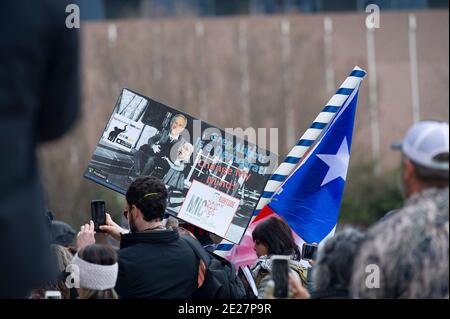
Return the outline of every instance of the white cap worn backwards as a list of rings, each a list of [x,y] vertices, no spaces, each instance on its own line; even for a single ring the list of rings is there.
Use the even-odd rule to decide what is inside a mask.
[[[449,161],[439,161],[435,156],[449,153],[449,124],[445,122],[441,122],[428,120],[426,121],[420,121],[411,126],[407,132],[403,141],[399,143],[394,144],[392,148],[401,149],[405,156],[414,162],[426,168],[441,170],[449,170]]]

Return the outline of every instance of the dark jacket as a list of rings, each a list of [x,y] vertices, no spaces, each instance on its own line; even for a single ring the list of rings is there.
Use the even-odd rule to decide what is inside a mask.
[[[148,143],[141,146],[140,150],[150,156],[165,157],[171,158],[170,153],[174,145],[178,143],[182,140],[182,136],[180,134],[175,140],[171,140],[170,136],[170,132],[167,130],[162,130],[162,131],[148,139]],[[160,146],[160,152],[155,153],[152,148],[155,144]]]
[[[44,194],[40,183],[36,153],[36,148],[39,143],[52,140],[64,134],[73,124],[77,118],[79,97],[78,70],[78,31],[66,28],[65,21],[67,15],[65,9],[70,0],[53,1],[47,0],[36,1],[14,0],[1,1],[0,21],[0,189],[0,297],[26,298],[30,288],[41,285],[51,277],[50,271],[54,262],[50,258],[50,232],[46,228]]]
[[[166,230],[155,230],[146,232],[126,234],[122,236],[119,253],[119,273],[115,289],[121,298],[172,299],[176,298],[183,299],[190,298],[197,289],[198,260],[195,254],[185,241],[181,240],[177,230],[168,229]]]

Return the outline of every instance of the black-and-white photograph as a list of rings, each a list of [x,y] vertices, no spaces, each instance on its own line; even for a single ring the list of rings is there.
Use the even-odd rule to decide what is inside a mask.
[[[234,198],[237,204],[233,216],[227,216],[231,222],[225,233],[215,234],[238,244],[245,231],[263,189],[271,172],[268,166],[277,156],[255,145],[234,136],[226,135],[224,131],[160,103],[127,89],[123,89],[114,108],[112,115],[106,126],[85,173],[85,177],[123,194],[134,179],[140,176],[154,176],[164,181],[169,193],[168,214],[184,219],[178,214],[182,208],[187,194],[194,180]],[[263,163],[249,163],[250,152],[266,155],[267,161]],[[193,136],[194,126],[199,124],[201,135],[197,137]],[[211,128],[215,134],[205,134]],[[214,228],[206,229],[214,233]],[[200,223],[195,226],[204,227]]]

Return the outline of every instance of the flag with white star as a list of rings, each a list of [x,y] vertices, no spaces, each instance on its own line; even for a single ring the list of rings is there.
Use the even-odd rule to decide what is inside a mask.
[[[358,88],[356,88],[334,119],[324,131],[320,137],[290,176],[284,182],[268,204],[268,208],[286,220],[296,234],[307,243],[320,243],[324,238],[333,233],[337,222],[348,169],[358,94]]]
[[[269,218],[284,218],[293,230],[293,236],[298,246],[301,250],[304,243],[321,243],[327,237],[333,235],[337,222],[341,200],[348,168],[357,100],[357,94],[366,72],[356,65],[352,71],[287,155],[285,159],[275,171],[266,185],[254,212],[254,216],[245,233],[239,245],[234,245],[224,240],[216,248],[214,253],[231,261],[237,266],[253,265],[257,259],[254,249],[254,244],[252,233],[255,228]],[[307,262],[304,266],[311,267]]]

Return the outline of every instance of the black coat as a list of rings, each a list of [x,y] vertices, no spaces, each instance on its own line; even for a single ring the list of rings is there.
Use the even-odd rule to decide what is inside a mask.
[[[77,118],[79,97],[78,70],[78,32],[73,29],[67,29],[65,24],[66,14],[65,9],[70,0],[62,1],[41,0],[41,1],[7,0],[1,2],[0,19],[0,205],[0,297],[26,297],[30,288],[40,285],[51,277],[52,262],[49,245],[50,235],[45,227],[45,207],[43,191],[40,182],[36,157],[36,144],[58,138],[70,128]]]
[[[188,244],[180,238],[177,230],[157,230],[139,233],[134,233],[122,235],[121,243],[121,247],[119,251],[119,273],[115,289],[121,298],[172,299],[176,298],[183,299],[190,298],[197,289],[198,260],[195,254]]]
[[[140,147],[140,150],[148,156],[168,157],[169,159],[171,158],[170,153],[174,145],[178,143],[182,140],[182,136],[180,134],[176,140],[170,140],[170,132],[167,130],[162,130],[162,131],[148,139],[148,142]],[[155,144],[160,146],[160,152],[155,153],[152,148]]]

